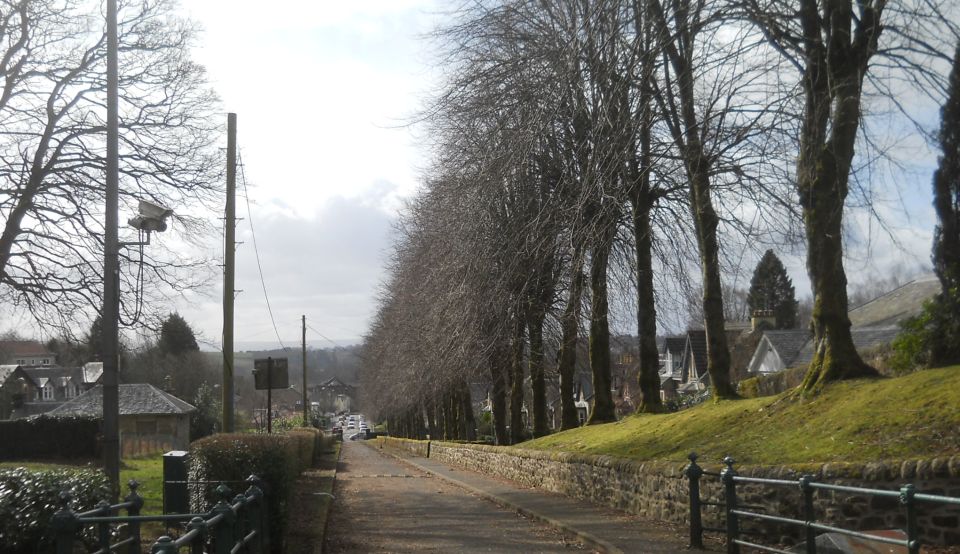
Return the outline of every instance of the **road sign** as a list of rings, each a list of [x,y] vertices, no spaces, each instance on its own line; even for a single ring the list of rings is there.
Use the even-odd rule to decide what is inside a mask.
[[[256,390],[279,389],[284,389],[289,388],[288,369],[288,362],[287,358],[265,358],[254,360],[254,372],[255,386]]]

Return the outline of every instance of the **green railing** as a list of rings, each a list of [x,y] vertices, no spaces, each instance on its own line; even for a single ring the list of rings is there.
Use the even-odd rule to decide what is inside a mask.
[[[783,524],[802,528],[804,532],[804,553],[817,554],[816,537],[817,532],[830,532],[870,541],[906,547],[910,554],[919,554],[921,544],[920,531],[917,521],[917,505],[922,502],[960,506],[960,498],[921,493],[917,492],[912,484],[903,485],[899,490],[885,490],[839,485],[817,482],[812,475],[804,475],[795,480],[757,478],[740,476],[734,469],[734,459],[728,456],[722,462],[727,466],[719,473],[706,472],[696,463],[697,456],[694,452],[687,457],[690,461],[684,472],[689,481],[690,527],[690,547],[703,548],[703,531],[713,531],[725,534],[728,554],[739,554],[741,546],[767,552],[786,554],[795,552],[747,541],[741,538],[744,533],[740,525],[740,518]],[[823,490],[897,499],[905,511],[906,526],[904,539],[873,535],[816,522],[814,503],[814,493],[818,490]],[[756,512],[763,507],[741,504],[738,499],[737,483],[768,486],[797,488],[802,498],[802,519]],[[719,478],[724,490],[722,502],[711,502],[700,499],[700,480],[704,475]],[[723,528],[705,527],[702,522],[702,506],[716,506],[722,508],[725,515],[725,524]]]
[[[112,552],[141,553],[141,542],[140,524],[147,522],[162,522],[169,526],[183,523],[185,532],[177,538],[162,535],[150,548],[150,553],[163,554],[179,553],[183,548],[194,554],[206,553],[215,554],[261,553],[269,551],[269,537],[267,511],[261,479],[251,475],[246,481],[249,485],[246,491],[231,498],[232,492],[223,482],[215,489],[219,499],[209,512],[191,514],[139,515],[144,501],[136,491],[138,484],[134,481],[129,482],[130,492],[121,503],[111,505],[104,501],[91,510],[79,513],[71,509],[71,495],[65,491],[60,495],[62,507],[52,518],[51,527],[54,536],[57,554],[72,554],[82,532],[89,527],[97,527],[95,554],[108,554]],[[126,510],[126,515],[118,515],[121,510]]]

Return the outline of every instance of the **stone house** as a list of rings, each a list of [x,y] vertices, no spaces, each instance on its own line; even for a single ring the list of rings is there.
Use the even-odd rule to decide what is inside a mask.
[[[39,367],[9,366],[0,366],[0,419],[12,419],[45,413],[55,408],[61,404],[84,393],[99,383],[103,371],[101,362],[92,362],[80,367],[67,367],[45,366]]]
[[[146,454],[161,451],[188,449],[190,440],[190,416],[197,408],[182,400],[149,384],[119,384],[119,423],[121,451],[123,456]],[[77,397],[69,400],[49,412],[49,416],[76,416],[102,418],[103,408],[103,387],[99,385]]]
[[[347,384],[342,381],[337,377],[333,377],[322,383],[312,386],[308,388],[308,394],[310,402],[317,402],[319,406],[319,410],[324,413],[330,412],[337,413],[348,413],[352,411],[353,407],[353,402],[356,395],[355,387]]]
[[[0,365],[17,365],[26,367],[43,366],[50,366],[56,364],[56,355],[47,349],[44,345],[37,341],[29,340],[11,340],[9,341],[0,341]]]

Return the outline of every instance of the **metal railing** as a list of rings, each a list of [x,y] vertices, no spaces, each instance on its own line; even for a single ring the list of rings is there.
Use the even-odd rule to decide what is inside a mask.
[[[692,452],[688,457],[690,462],[683,472],[689,481],[690,528],[690,547],[703,548],[703,531],[713,531],[725,534],[728,554],[739,554],[741,546],[767,552],[789,554],[793,552],[747,541],[741,538],[745,532],[740,525],[740,518],[783,524],[803,528],[805,554],[817,554],[816,532],[830,532],[866,540],[906,547],[910,554],[919,554],[921,545],[920,531],[917,521],[917,505],[921,502],[960,505],[960,498],[921,493],[917,492],[912,484],[903,485],[899,490],[886,490],[829,484],[816,481],[812,475],[804,475],[795,480],[744,477],[737,474],[733,467],[735,460],[728,456],[722,460],[726,467],[719,473],[707,472],[696,463],[697,455]],[[880,497],[895,498],[906,512],[905,539],[874,535],[829,525],[816,521],[814,499],[814,493],[818,490],[833,491]],[[737,483],[777,487],[792,487],[798,489],[802,497],[802,519],[756,512],[763,507],[740,504],[737,494]],[[719,478],[723,488],[723,502],[710,502],[700,499],[700,480],[703,475]],[[702,506],[716,506],[722,508],[725,518],[724,528],[705,527],[702,522]]]
[[[130,492],[121,503],[111,505],[103,500],[93,509],[79,514],[71,509],[71,495],[67,492],[60,493],[61,509],[52,517],[51,526],[55,542],[56,554],[72,554],[76,543],[85,529],[96,525],[96,554],[109,554],[113,552],[141,553],[141,522],[162,522],[168,525],[181,523],[185,525],[185,532],[177,538],[162,536],[151,545],[150,552],[156,554],[174,554],[187,547],[191,553],[230,554],[246,553],[257,554],[269,551],[269,536],[267,512],[262,481],[254,475],[245,480],[249,485],[246,491],[231,498],[231,490],[222,482],[215,491],[219,499],[208,513],[153,515],[140,515],[144,500],[137,492],[138,484],[135,480],[129,483]],[[125,516],[118,515],[122,509],[127,511]]]

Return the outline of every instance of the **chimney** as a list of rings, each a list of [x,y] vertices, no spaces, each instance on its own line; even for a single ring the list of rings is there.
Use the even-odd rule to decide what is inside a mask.
[[[751,330],[755,331],[759,330],[772,329],[776,328],[776,318],[773,310],[754,310],[751,317]]]

